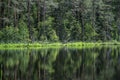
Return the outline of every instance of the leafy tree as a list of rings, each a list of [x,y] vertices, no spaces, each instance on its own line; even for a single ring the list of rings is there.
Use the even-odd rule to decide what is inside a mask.
[[[70,26],[72,27],[71,30],[71,41],[76,41],[81,40],[81,27],[79,23],[78,22],[78,21],[73,20]]]
[[[85,40],[88,41],[93,41],[93,39],[96,35],[97,37],[97,34],[95,30],[92,26],[92,24],[88,23],[86,23],[85,26]]]
[[[48,17],[48,19],[39,23],[40,27],[39,25],[40,31],[39,29],[40,33],[39,33],[41,37],[39,38],[42,40],[46,40],[50,41],[48,40],[53,41],[58,41],[58,37],[54,29],[55,28],[52,28],[54,18],[50,17]],[[44,30],[45,28],[45,32],[43,32]]]
[[[96,41],[100,40],[105,41],[116,40],[120,41],[120,14],[119,16],[120,11],[119,9],[120,7],[119,0],[0,0],[0,21],[1,35],[5,35],[5,33],[3,30],[7,27],[5,26],[14,27],[13,30],[15,29],[16,30],[16,34],[17,38],[12,39],[13,42],[26,41],[59,41],[63,42],[74,41]],[[2,38],[0,41],[4,42]]]
[[[8,27],[7,25],[6,27],[2,29],[2,33],[4,34],[1,35],[2,37],[1,41],[6,42],[14,42],[12,41],[16,42],[18,39],[18,34],[17,36],[18,32],[18,28],[15,28],[10,26]]]
[[[21,20],[20,21],[18,25],[19,33],[19,37],[18,35],[19,39],[19,40],[24,42],[25,41],[29,41],[29,33],[28,28],[26,23]]]

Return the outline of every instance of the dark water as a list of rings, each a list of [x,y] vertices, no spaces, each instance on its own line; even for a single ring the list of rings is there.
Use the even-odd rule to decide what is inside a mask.
[[[66,48],[56,49],[46,49],[34,50],[30,49],[22,50],[1,50],[0,53],[0,80],[120,80],[120,48],[118,47],[108,48],[110,47],[100,47],[102,48],[82,49],[70,49]]]

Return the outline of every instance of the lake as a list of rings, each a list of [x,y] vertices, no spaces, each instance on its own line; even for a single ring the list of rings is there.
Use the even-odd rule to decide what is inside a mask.
[[[20,49],[0,50],[0,80],[120,80],[120,47],[116,46],[110,47],[112,46],[107,46],[109,47],[105,47],[87,48],[81,48],[83,49],[75,48],[69,48],[65,47],[61,48],[54,48],[32,49]]]

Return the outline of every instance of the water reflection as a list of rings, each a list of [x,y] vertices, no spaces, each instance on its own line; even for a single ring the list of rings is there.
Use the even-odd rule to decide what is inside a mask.
[[[66,48],[56,49],[49,49],[31,50],[33,49],[25,50],[1,50],[0,53],[0,80],[120,80],[120,51],[119,47],[113,48],[105,47],[101,47],[103,48],[81,49],[70,49]]]

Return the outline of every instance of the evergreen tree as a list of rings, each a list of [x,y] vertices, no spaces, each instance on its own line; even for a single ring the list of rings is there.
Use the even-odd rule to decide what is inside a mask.
[[[20,39],[17,41],[22,41],[27,39],[27,41],[60,41],[64,42],[73,41],[96,41],[100,40],[105,41],[116,40],[120,41],[120,8],[120,1],[118,0],[0,0],[0,35],[4,36],[5,38],[5,34],[4,32],[5,28],[8,29],[6,26],[10,27],[11,30],[17,28],[15,29],[19,31],[15,33],[17,34],[16,35],[19,37],[12,41],[14,42],[16,39]],[[26,33],[28,38],[29,35],[29,39],[27,38],[21,40],[23,38],[22,36],[18,36],[19,32],[22,32],[22,27],[23,29],[25,28],[26,30],[25,35]]]

